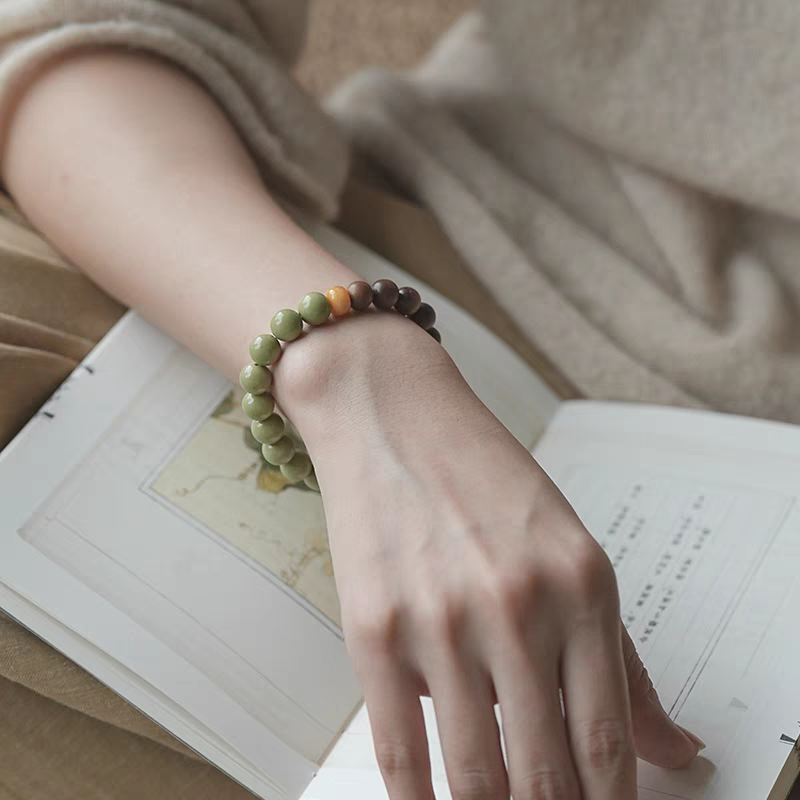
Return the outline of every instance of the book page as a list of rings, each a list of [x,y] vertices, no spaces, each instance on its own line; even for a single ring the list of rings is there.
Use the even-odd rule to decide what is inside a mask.
[[[796,625],[800,602],[800,428],[690,411],[584,403],[565,403],[535,453],[611,558],[619,579],[623,619],[672,718],[698,734],[709,746],[690,769],[675,774],[643,765],[640,770],[641,800],[680,798],[687,800],[783,800],[788,787],[772,792],[777,777],[788,761],[787,775],[800,768],[797,740],[800,733],[800,628]]]
[[[800,682],[797,678],[800,640],[800,428],[719,415],[651,407],[579,402],[563,404],[534,454],[570,500],[589,529],[607,551],[619,578],[623,617],[671,717],[698,734],[708,747],[686,771],[670,772],[639,763],[639,800],[785,800],[800,768]],[[345,795],[355,800],[386,798],[372,751],[368,719],[363,710],[348,729],[305,794],[305,800],[322,800]],[[450,797],[431,702],[424,700],[434,782],[439,800]],[[800,800],[800,785],[791,796]]]
[[[0,457],[0,600],[20,621],[53,642],[89,671],[97,674],[170,730],[179,723],[182,738],[262,797],[275,800],[296,799],[361,700],[345,649],[320,496],[301,486],[291,486],[260,456],[240,407],[241,393],[200,359],[130,312],[67,380]],[[448,349],[474,390],[524,444],[535,441],[557,405],[557,398],[515,353],[443,297],[421,289],[435,305]],[[407,276],[335,232],[320,227],[314,235],[368,280],[387,276],[405,284]]]

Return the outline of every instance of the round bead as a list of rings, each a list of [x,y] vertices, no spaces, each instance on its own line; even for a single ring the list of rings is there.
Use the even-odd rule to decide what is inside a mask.
[[[285,423],[283,419],[280,415],[273,413],[261,421],[254,420],[251,424],[251,432],[254,438],[261,444],[271,444],[277,441],[283,436],[285,428]]]
[[[305,485],[310,489],[317,492],[320,492],[319,484],[315,473],[312,469],[312,471],[304,480]]]
[[[298,338],[302,332],[303,321],[300,315],[295,311],[291,309],[282,309],[275,314],[270,323],[270,327],[275,337],[283,341],[292,341]]]
[[[245,391],[255,395],[262,394],[270,390],[272,383],[272,372],[266,367],[254,364],[248,364],[241,370],[239,378],[240,385]]]
[[[274,407],[274,400],[270,394],[265,394],[255,395],[248,392],[242,397],[242,408],[245,414],[252,420],[262,421],[272,414]]]
[[[329,289],[326,293],[327,298],[331,306],[332,312],[335,317],[341,317],[345,315],[350,311],[351,305],[351,299],[347,289],[341,286],[336,286]]]
[[[427,332],[439,343],[441,343],[442,339],[440,332],[434,327],[430,327]]]
[[[425,330],[428,330],[434,326],[436,319],[436,314],[433,308],[428,303],[421,303],[419,309],[409,318]]]
[[[250,355],[254,363],[261,366],[267,366],[276,362],[281,354],[281,346],[278,340],[273,336],[269,334],[263,334],[256,337],[251,343],[249,347]]]
[[[415,289],[411,287],[401,287],[398,292],[399,296],[397,301],[394,306],[397,311],[405,316],[409,316],[417,312],[421,304],[421,298],[419,292]]]
[[[297,451],[288,463],[281,465],[280,469],[283,474],[290,482],[295,483],[305,480],[312,472],[312,464],[311,460],[307,454]]]
[[[253,436],[250,428],[242,428],[243,435],[243,439],[244,443],[249,449],[258,451],[260,452],[262,444],[256,440]]]
[[[299,305],[298,310],[300,315],[305,322],[314,326],[322,324],[329,318],[331,311],[330,305],[326,296],[319,292],[311,292],[303,297]]]
[[[387,279],[377,280],[372,286],[373,294],[373,303],[377,309],[388,310],[393,308],[397,302],[399,297],[399,291],[395,282]]]
[[[356,281],[349,285],[348,290],[351,300],[351,306],[356,311],[362,311],[368,308],[372,302],[373,296],[373,292],[371,287],[366,281]]]
[[[291,461],[295,453],[295,445],[292,439],[287,436],[284,436],[275,442],[270,444],[264,444],[262,447],[262,453],[266,461],[274,465],[283,465]]]

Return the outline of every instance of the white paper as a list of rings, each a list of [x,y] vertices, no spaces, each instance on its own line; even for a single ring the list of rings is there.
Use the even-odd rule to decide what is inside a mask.
[[[617,569],[624,619],[665,705],[674,719],[700,736],[709,746],[689,770],[673,772],[640,766],[640,799],[681,798],[688,800],[753,800],[767,797],[780,770],[792,754],[792,742],[800,733],[800,683],[797,679],[800,650],[797,619],[800,608],[800,428],[689,411],[583,403],[564,405],[537,450],[539,459],[571,501],[593,535],[603,544]]]
[[[786,775],[800,768],[798,749],[792,743],[800,732],[800,683],[797,679],[800,650],[797,621],[800,599],[800,428],[705,413],[636,406],[580,402],[563,404],[535,453],[617,565],[624,615],[662,698],[672,717],[701,736],[709,746],[688,770],[670,772],[639,764],[639,800],[784,800],[787,790],[770,794],[779,772],[788,763]],[[367,717],[363,712],[341,739],[304,796],[304,800],[376,800],[386,797],[372,752]],[[450,798],[430,704],[425,703],[437,798]]]
[[[331,597],[320,498],[293,490],[274,495],[253,490],[261,462],[241,443],[242,426],[235,409],[208,416],[232,388],[203,362],[133,314],[127,314],[0,456],[0,605],[257,794],[269,800],[295,800],[311,779],[319,760],[359,702],[359,690],[347,658]],[[558,402],[553,394],[510,349],[437,293],[419,288],[436,306],[447,347],[479,396],[526,445],[535,440]],[[368,280],[387,275],[405,284],[409,277],[337,233],[321,228],[314,235]],[[188,452],[211,457],[212,465],[194,481]],[[222,450],[212,451],[222,431]],[[235,430],[235,447],[224,431]]]

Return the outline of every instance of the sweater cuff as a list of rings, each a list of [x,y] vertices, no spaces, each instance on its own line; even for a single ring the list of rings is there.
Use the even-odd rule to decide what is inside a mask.
[[[125,6],[126,18],[108,20],[95,10],[104,3],[93,4],[95,18],[65,22],[56,12],[17,15],[9,21],[0,18],[4,29],[0,42],[7,45],[0,60],[0,120],[9,119],[11,101],[43,64],[78,48],[120,46],[154,53],[182,67],[207,89],[230,118],[257,163],[269,189],[307,213],[326,219],[336,215],[339,194],[347,176],[349,162],[347,142],[331,118],[295,84],[285,68],[264,46],[256,48],[224,30],[183,10],[161,7],[153,14],[155,4],[140,0],[133,0],[132,4],[115,2],[114,7]],[[151,13],[137,13],[140,8]]]

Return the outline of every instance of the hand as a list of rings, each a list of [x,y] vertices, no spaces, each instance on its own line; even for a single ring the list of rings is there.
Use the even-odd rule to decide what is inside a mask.
[[[497,800],[512,795],[517,800],[632,800],[637,796],[635,752],[660,766],[681,767],[697,755],[699,742],[675,725],[663,710],[620,620],[618,594],[611,564],[564,499],[535,462],[470,391],[444,350],[422,331],[396,316],[376,313],[313,332],[314,336],[289,348],[277,374],[281,402],[302,433],[314,459],[324,499],[347,645],[365,694],[378,760],[392,800],[433,800],[428,751],[419,695],[432,696],[453,800]],[[493,704],[500,703],[508,759],[505,769]]]

